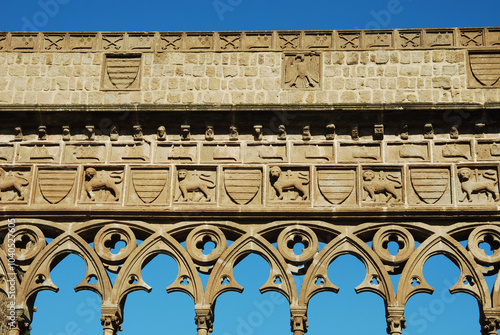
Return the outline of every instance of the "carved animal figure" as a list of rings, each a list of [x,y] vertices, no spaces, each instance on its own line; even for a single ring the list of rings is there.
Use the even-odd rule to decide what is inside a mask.
[[[494,171],[485,171],[478,174],[483,177],[479,179],[476,171],[476,178],[472,179],[473,171],[469,168],[462,168],[458,170],[458,175],[461,183],[461,187],[463,192],[463,198],[458,200],[462,202],[467,198],[468,202],[472,202],[472,194],[479,193],[486,193],[488,200],[492,194],[494,201],[498,201],[500,197],[498,189],[498,180],[496,176]]]
[[[176,198],[175,201],[178,201],[182,195],[183,201],[188,201],[188,196],[189,192],[194,192],[198,191],[202,193],[205,197],[207,202],[212,200],[209,189],[213,188],[215,187],[215,183],[208,179],[210,176],[206,174],[199,174],[189,173],[186,169],[182,169],[178,171],[178,177],[180,193]],[[193,199],[193,201],[200,201],[201,198],[197,199]]]
[[[389,195],[385,202],[389,202],[394,196],[395,201],[399,202],[400,200],[397,189],[402,187],[401,182],[394,176],[389,174],[385,175],[385,173],[381,171],[378,180],[374,171],[370,170],[363,171],[363,188],[366,193],[363,199],[364,202],[369,196],[372,200],[372,201],[376,201],[375,196],[377,194],[382,194]]]
[[[283,191],[297,191],[298,195],[292,200],[296,200],[300,193],[302,200],[306,200],[308,196],[306,186],[309,182],[309,178],[300,174],[300,173],[296,176],[286,176],[282,174],[281,168],[277,166],[273,166],[270,170],[271,183],[275,190],[278,196],[278,200],[282,200],[284,196]]]
[[[24,200],[24,195],[22,190],[22,186],[27,186],[30,182],[19,173],[14,174],[16,175],[11,175],[4,170],[4,169],[0,167],[0,201],[2,192],[11,190],[17,193],[19,200]]]
[[[120,197],[120,192],[116,184],[119,184],[122,180],[119,172],[113,172],[109,175],[105,175],[96,171],[96,169],[88,167],[85,171],[85,178],[84,187],[89,197],[92,201],[96,201],[96,197],[94,191],[101,190],[112,192],[114,197],[114,201],[119,201]],[[108,192],[104,200],[105,202],[110,194]]]

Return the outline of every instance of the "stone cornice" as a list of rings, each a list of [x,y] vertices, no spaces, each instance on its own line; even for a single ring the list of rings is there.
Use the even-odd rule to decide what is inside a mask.
[[[0,51],[37,52],[41,51],[54,52],[123,52],[132,53],[173,51],[178,52],[194,52],[285,51],[349,51],[379,49],[398,50],[441,49],[494,49],[500,47],[500,27],[480,27],[474,28],[397,29],[393,30],[338,30],[316,31],[257,31],[235,32],[0,32]]]
[[[318,111],[356,111],[361,112],[395,110],[445,110],[468,109],[472,110],[485,109],[489,110],[494,109],[500,109],[500,103],[496,102],[487,102],[483,104],[475,103],[406,103],[384,104],[292,104],[285,105],[279,104],[271,104],[249,105],[243,104],[235,105],[213,104],[188,104],[182,105],[138,104],[116,105],[0,105],[0,113],[16,111],[25,112],[70,112],[74,111],[87,112],[117,112],[126,111],[149,112],[164,112],[219,111]]]

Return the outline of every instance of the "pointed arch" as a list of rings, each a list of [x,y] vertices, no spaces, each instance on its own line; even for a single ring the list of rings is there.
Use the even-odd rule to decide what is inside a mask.
[[[270,276],[266,283],[259,289],[261,293],[272,291],[279,292],[285,296],[292,306],[298,303],[297,292],[292,274],[287,269],[287,265],[284,259],[270,243],[259,235],[255,236],[250,233],[241,237],[237,240],[225,251],[216,264],[209,278],[205,295],[205,302],[210,305],[214,304],[218,296],[227,291],[235,291],[242,294],[243,287],[238,284],[234,278],[233,271],[235,265],[250,253],[254,253],[259,255],[267,261],[271,267]],[[229,284],[223,285],[224,280],[227,280]],[[280,278],[280,283],[277,282],[276,278]]]
[[[327,272],[330,264],[338,257],[345,254],[350,254],[356,257],[365,265],[366,271],[366,276],[363,282],[354,289],[359,293],[367,291],[376,293],[383,298],[386,304],[391,304],[395,299],[394,289],[390,278],[383,264],[376,254],[360,239],[354,236],[349,236],[341,234],[325,246],[321,252],[314,257],[312,264],[305,276],[300,293],[299,306],[307,306],[311,298],[316,294],[323,291],[329,291],[337,293],[339,288],[332,283],[328,278]],[[375,279],[377,283],[371,283]]]
[[[112,294],[112,302],[117,305],[123,305],[125,299],[128,294],[134,291],[139,290],[151,291],[151,287],[144,282],[141,272],[143,267],[153,258],[159,254],[165,254],[173,258],[177,263],[179,267],[178,275],[174,283],[167,288],[167,293],[176,292],[183,292],[189,295],[194,300],[195,304],[200,304],[203,297],[203,286],[195,266],[186,250],[170,235],[162,231],[154,234],[144,241],[135,249],[122,266],[120,271],[116,279]],[[187,285],[181,285],[184,281]]]
[[[33,261],[25,275],[19,287],[18,298],[21,302],[21,306],[25,311],[25,315],[31,315],[32,305],[37,293],[43,290],[49,290],[57,292],[58,288],[52,281],[50,277],[50,273],[55,266],[64,258],[69,254],[73,253],[81,257],[86,262],[86,273],[84,279],[75,287],[75,291],[88,290],[95,292],[100,296],[103,302],[109,301],[112,285],[103,265],[99,258],[92,248],[78,235],[69,232],[58,237],[45,247],[42,251]],[[92,284],[88,284],[91,278],[96,278],[97,282]]]
[[[491,299],[485,279],[481,272],[477,270],[478,265],[464,247],[454,239],[445,235],[437,234],[430,237],[416,249],[415,253],[409,259],[401,275],[397,295],[397,299],[396,303],[400,306],[404,306],[410,297],[418,293],[427,293],[432,294],[434,289],[427,283],[423,275],[423,267],[426,261],[431,257],[440,254],[444,255],[457,265],[460,271],[460,279],[450,290],[451,294],[460,292],[470,294],[476,298],[480,306],[491,307]]]

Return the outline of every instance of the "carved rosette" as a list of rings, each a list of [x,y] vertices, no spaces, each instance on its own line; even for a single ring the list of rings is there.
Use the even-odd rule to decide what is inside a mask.
[[[11,234],[14,236],[10,238],[14,240],[15,248],[15,259],[17,264],[22,265],[27,265],[45,248],[46,244],[45,236],[40,229],[34,226],[20,225],[15,228],[15,232]],[[8,256],[12,250],[9,249],[9,243],[4,242],[3,247],[4,251]]]
[[[380,229],[375,233],[372,244],[373,249],[381,259],[384,264],[388,266],[387,268],[390,273],[400,273],[404,264],[409,258],[415,250],[415,241],[411,233],[405,228],[393,226],[389,226]],[[396,255],[391,254],[388,249],[388,245],[390,242],[394,242],[398,244],[399,249]]]
[[[186,248],[193,261],[197,264],[205,267],[214,265],[217,260],[227,248],[227,241],[225,235],[218,227],[205,225],[196,228],[189,233],[186,240]],[[207,243],[211,243],[210,242],[214,244],[214,247],[209,254],[204,254],[203,251]]]
[[[500,264],[500,229],[498,226],[490,225],[478,227],[473,230],[469,236],[468,241],[467,247],[470,252],[476,261],[480,264],[486,266],[492,266]],[[486,254],[484,250],[479,246],[484,243],[488,243],[492,251],[491,255]]]
[[[119,224],[110,224],[100,229],[94,239],[94,248],[98,255],[103,261],[109,270],[115,272],[119,271],[117,265],[122,264],[131,254],[137,246],[136,238],[133,232],[129,227]],[[124,242],[125,246],[116,253],[111,252],[115,247],[118,242]]]
[[[277,242],[278,251],[280,252],[287,261],[295,265],[301,265],[310,261],[315,256],[319,249],[318,239],[315,233],[308,227],[299,225],[295,225],[286,228],[279,234]],[[294,250],[295,245],[299,243],[304,247],[301,254],[297,255]]]

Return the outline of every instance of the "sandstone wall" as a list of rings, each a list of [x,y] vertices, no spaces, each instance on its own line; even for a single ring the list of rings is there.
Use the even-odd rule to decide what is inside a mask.
[[[479,63],[483,54],[492,58],[494,62],[500,62],[500,57],[495,43],[481,47],[455,44],[448,47],[428,47],[424,45],[408,50],[397,44],[390,47],[371,48],[367,47],[353,48],[348,47],[341,51],[342,47],[319,49],[300,47],[296,49],[281,48],[236,50],[225,51],[217,48],[194,51],[188,48],[176,50],[158,49],[145,51],[132,48],[128,51],[114,48],[98,48],[82,51],[77,48],[66,48],[42,47],[30,49],[17,48],[13,45],[0,50],[0,104],[79,104],[98,105],[123,104],[305,104],[439,102],[451,102],[480,103],[500,101],[499,83],[490,86],[479,83],[471,72],[470,57],[478,52]],[[132,55],[138,62],[137,79],[131,87],[120,89],[105,84],[107,78],[106,57]],[[285,72],[293,62],[293,57],[298,57],[295,66],[308,56],[317,60],[316,69],[306,69],[308,73],[318,79],[314,86],[304,87],[287,85]]]

